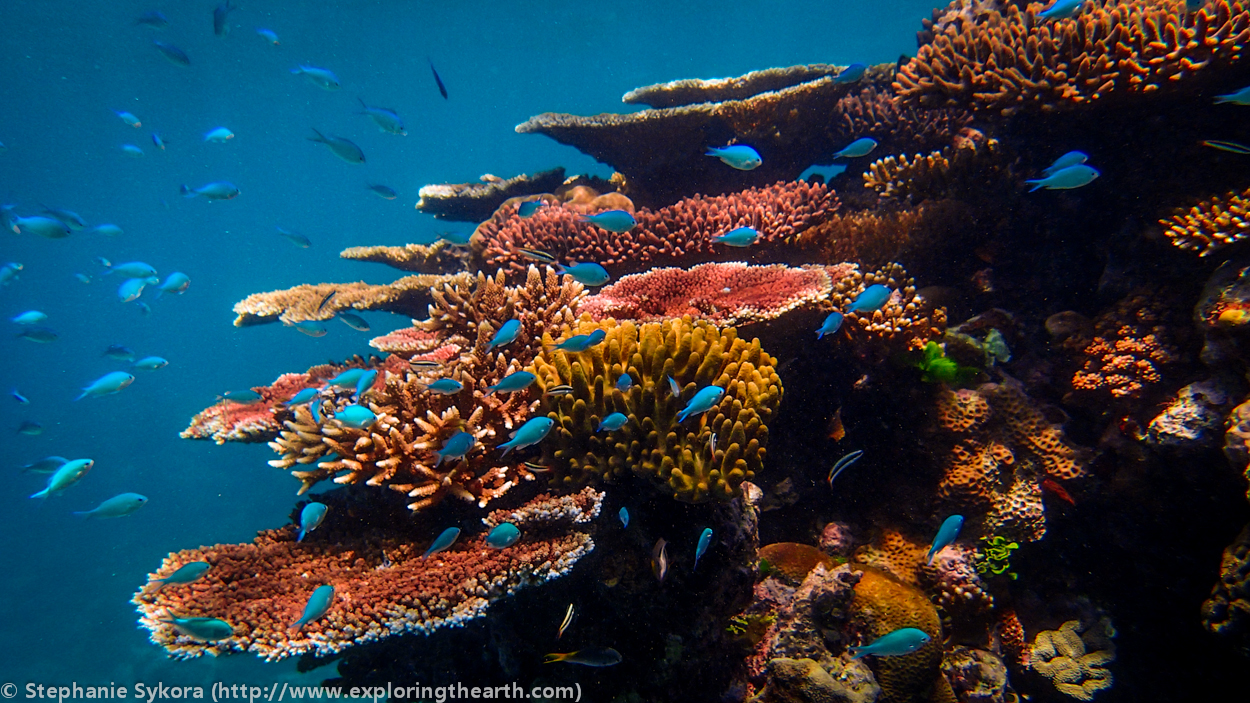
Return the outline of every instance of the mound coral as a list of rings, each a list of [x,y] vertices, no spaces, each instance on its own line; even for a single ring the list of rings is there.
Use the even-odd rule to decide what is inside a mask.
[[[429,302],[432,289],[443,284],[464,284],[472,279],[468,273],[438,275],[424,274],[405,277],[387,285],[372,285],[361,282],[342,284],[303,284],[290,289],[253,294],[234,305],[236,316],[234,324],[239,327],[270,323],[280,321],[288,325],[311,320],[329,320],[341,311],[382,311],[411,316],[419,316]]]
[[[488,549],[484,534],[461,538],[451,549],[423,559],[424,538],[405,534],[403,513],[378,516],[379,506],[370,506],[367,518],[347,505],[332,505],[331,518],[309,539],[297,543],[295,527],[262,531],[251,544],[229,544],[185,550],[169,555],[151,579],[163,578],[187,563],[203,561],[211,565],[205,576],[192,584],[141,589],[132,599],[153,642],[180,658],[249,651],[271,661],[310,652],[323,656],[406,632],[428,633],[442,627],[458,626],[483,615],[492,602],[568,573],[572,566],[595,547],[590,535],[571,528],[597,516],[603,495],[586,489],[576,511],[556,513],[544,512],[545,495],[516,510],[528,517],[520,541],[506,549]],[[180,633],[167,621],[171,618],[218,618],[234,628],[229,638],[207,643]],[[334,586],[334,598],[326,615],[295,630],[290,627],[300,616],[312,591],[325,583]],[[351,525],[339,525],[334,516],[336,511],[352,512]]]
[[[663,268],[626,276],[582,301],[578,310],[596,319],[613,318],[618,320],[655,321],[687,315],[696,319],[704,319],[718,325],[741,325],[773,319],[793,310],[818,305],[827,299],[832,289],[832,281],[854,270],[854,265],[846,264],[830,267],[809,266],[794,268],[782,265],[752,266],[744,262],[702,264],[689,269]]]
[[[1238,0],[1215,0],[1190,13],[1184,1],[1111,0],[1088,7],[1072,18],[1049,21],[1037,16],[1046,5],[1005,3],[999,8],[979,5],[976,12],[960,12],[967,4],[959,0],[939,25],[931,24],[917,55],[900,67],[893,86],[903,101],[932,106],[957,106],[1010,114],[1022,109],[1047,110],[1069,108],[1124,94],[1154,92],[1187,80],[1199,73],[1218,71],[1237,62],[1250,31],[1250,13]]]
[[[427,185],[421,188],[415,208],[421,212],[432,215],[438,219],[471,222],[480,222],[488,218],[506,200],[516,197],[552,192],[565,181],[565,170],[559,167],[532,175],[522,174],[506,180],[492,175],[483,175],[479,182],[459,184],[443,184]]]
[[[716,197],[696,196],[659,210],[640,209],[634,214],[638,224],[629,232],[613,233],[584,221],[572,204],[550,204],[526,219],[518,216],[514,207],[500,208],[491,219],[481,224],[472,238],[473,249],[487,267],[505,267],[514,272],[524,271],[529,262],[519,250],[523,248],[543,251],[562,261],[599,263],[614,273],[632,272],[654,265],[695,263],[720,256],[733,256],[726,246],[712,242],[713,237],[743,226],[753,226],[761,235],[751,250],[756,260],[772,255],[783,259],[793,255],[785,244],[800,232],[818,222],[839,206],[836,196],[822,185],[791,181]]]
[[[777,572],[800,584],[816,566],[822,564],[829,570],[833,570],[835,563],[833,559],[815,547],[806,544],[785,542],[766,545],[760,548],[758,552],[762,571],[766,562],[769,572]]]
[[[918,650],[907,655],[874,658],[873,669],[882,691],[882,701],[887,703],[911,701],[928,689],[935,687],[932,700],[954,700],[949,684],[939,671],[943,659],[941,621],[934,606],[923,592],[885,572],[865,566],[861,569],[863,574],[854,588],[854,598],[851,604],[851,628],[859,633],[863,645],[898,629],[908,627],[918,628],[930,636],[930,641]]]
[[[1040,540],[1046,531],[1041,482],[1048,477],[1059,482],[1083,477],[1085,459],[1081,451],[1066,440],[1061,428],[1051,425],[1017,383],[1011,381],[1002,384],[986,383],[973,390],[939,390],[935,420],[938,431],[953,442],[945,457],[939,495],[952,509],[960,510],[970,520],[979,521],[984,532],[1024,542]]]
[[[1203,624],[1209,631],[1232,641],[1242,653],[1250,655],[1250,525],[1246,525],[1232,544],[1223,551],[1220,569],[1220,578],[1212,589],[1211,595],[1202,605],[1201,611]]]
[[[1164,234],[1180,249],[1197,252],[1200,257],[1205,257],[1250,236],[1250,189],[1237,193],[1232,191],[1221,197],[1215,197],[1202,201],[1187,210],[1175,209],[1170,219],[1162,219],[1158,222],[1165,227]]]
[[[543,335],[543,350],[528,369],[538,377],[538,385],[544,392],[537,411],[557,423],[543,443],[543,460],[551,469],[551,480],[558,485],[573,486],[620,477],[632,471],[678,499],[689,502],[730,499],[740,494],[741,484],[762,468],[768,434],[767,424],[780,403],[783,388],[774,368],[775,360],[761,350],[757,339],[749,343],[737,338],[735,328],[719,329],[709,323],[685,318],[638,326],[631,322],[594,322],[585,317],[556,335]],[[676,416],[699,390],[712,385],[723,388],[724,394],[708,412],[679,422]],[[580,353],[554,350],[556,341],[597,330],[606,332],[606,340]],[[600,421],[614,411],[625,414],[629,420],[618,430],[597,432]],[[616,387],[622,374],[631,377],[631,387],[624,393]],[[570,386],[573,392],[556,396],[549,392],[556,386]],[[678,396],[670,388],[670,379],[678,385]]]
[[[1115,633],[1109,620],[1105,617],[1081,633],[1081,621],[1067,621],[1057,630],[1039,632],[1030,649],[1029,660],[1031,668],[1052,681],[1059,692],[1081,701],[1092,700],[1095,693],[1111,687],[1113,682],[1112,673],[1103,666],[1115,660],[1115,648],[1111,640]]]
[[[1235,468],[1242,471],[1248,482],[1250,482],[1250,401],[1246,401],[1232,408],[1226,420],[1226,427],[1223,450],[1230,464]],[[1250,489],[1246,497],[1250,500]]]

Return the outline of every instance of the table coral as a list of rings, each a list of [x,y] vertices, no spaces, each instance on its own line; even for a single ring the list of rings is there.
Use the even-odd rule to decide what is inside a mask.
[[[270,323],[279,321],[289,325],[303,321],[332,319],[339,311],[382,311],[411,316],[420,315],[430,300],[430,292],[436,286],[447,283],[464,283],[471,279],[468,273],[439,275],[423,274],[404,277],[390,284],[372,285],[361,282],[341,284],[304,284],[289,289],[253,294],[234,305],[235,326],[239,327]]]
[[[741,484],[762,468],[769,422],[781,401],[782,389],[773,358],[761,350],[758,342],[739,339],[734,328],[719,329],[710,323],[683,318],[638,326],[633,323],[593,322],[587,316],[557,334],[544,334],[542,351],[528,369],[538,377],[537,387],[543,392],[539,412],[557,423],[542,445],[543,460],[552,470],[551,479],[559,485],[572,486],[602,480],[610,481],[632,471],[681,501],[729,500],[740,493]],[[699,390],[713,384],[725,390],[719,402],[708,412],[682,423],[675,417]],[[556,341],[601,329],[607,333],[604,341],[581,353],[554,350]],[[625,413],[629,419],[623,427],[613,432],[595,432],[600,420],[612,412]],[[624,394],[615,385],[623,373],[631,376],[632,386]],[[569,385],[573,393],[553,396],[546,391],[558,385]],[[669,378],[678,384],[681,394],[675,397],[670,389]]]
[[[1206,257],[1230,245],[1238,242],[1250,235],[1250,188],[1240,193],[1232,191],[1223,196],[1204,200],[1188,209],[1176,209],[1169,219],[1162,219],[1158,222],[1165,227],[1164,234],[1180,249],[1197,252],[1200,257]]]
[[[1037,16],[1046,5],[1032,2],[1023,8],[1011,2],[998,9],[980,3],[972,12],[952,14],[942,25],[931,25],[917,56],[900,66],[894,86],[903,101],[934,106],[958,106],[1010,114],[1022,109],[1047,110],[1070,108],[1124,94],[1151,93],[1192,79],[1196,74],[1216,72],[1237,62],[1250,34],[1250,12],[1237,0],[1215,0],[1190,13],[1184,1],[1113,0],[1088,7],[1072,18],[1047,21]],[[967,11],[966,3],[955,3],[951,8]]]
[[[479,182],[459,184],[432,184],[421,187],[415,208],[422,213],[433,215],[436,219],[469,222],[480,222],[488,218],[506,200],[517,197],[552,192],[565,181],[565,171],[561,166],[557,168],[531,175],[522,174],[506,180],[490,175],[482,176]]]
[[[609,318],[649,322],[688,315],[694,319],[704,319],[718,325],[741,325],[773,319],[793,310],[820,305],[830,295],[833,279],[854,271],[854,265],[846,264],[830,267],[808,266],[797,268],[780,265],[754,266],[739,262],[701,264],[690,269],[662,268],[626,276],[582,301],[578,310],[597,319]]]
[[[655,108],[664,108],[731,100],[741,100],[763,93],[781,90],[812,81],[835,76],[847,67],[827,64],[811,64],[754,71],[741,76],[713,79],[685,79],[640,87],[626,93],[621,100],[627,104],[640,104]]]
[[[1241,653],[1250,655],[1250,525],[1246,525],[1232,544],[1224,550],[1220,567],[1220,578],[1212,589],[1211,595],[1202,605],[1201,611],[1203,624],[1209,631],[1232,641]]]
[[[1104,666],[1115,661],[1115,648],[1111,640],[1115,633],[1108,619],[1104,618],[1081,633],[1081,622],[1076,620],[1064,622],[1058,630],[1039,632],[1030,648],[1029,662],[1030,667],[1051,681],[1059,692],[1081,701],[1090,701],[1098,691],[1111,688],[1114,676]]]
[[[339,256],[344,259],[382,263],[399,270],[430,274],[444,273],[464,268],[463,254],[445,241],[439,241],[429,245],[409,244],[402,246],[363,246],[351,247],[340,252]]]
[[[132,599],[153,642],[180,658],[248,651],[271,661],[306,653],[328,656],[353,646],[411,632],[427,634],[441,627],[458,626],[485,614],[489,604],[523,589],[567,574],[576,562],[595,548],[591,536],[572,527],[594,518],[603,494],[591,494],[579,513],[551,515],[527,522],[521,540],[507,549],[487,548],[484,534],[462,537],[451,549],[423,559],[424,539],[408,534],[402,514],[382,520],[371,506],[369,519],[337,522],[334,511],[352,512],[353,508],[337,505],[312,539],[297,543],[295,527],[262,531],[251,544],[227,544],[180,551],[169,555],[151,578],[162,578],[188,562],[205,561],[212,566],[203,578],[191,584],[139,591]],[[215,642],[200,642],[179,633],[164,620],[170,616],[220,618],[235,628],[231,637]],[[324,583],[335,587],[334,600],[325,615],[296,631],[288,627],[300,617],[311,590]]]
[[[938,489],[939,497],[953,509],[960,510],[970,520],[979,521],[984,532],[1026,542],[1039,540],[1046,533],[1041,483],[1047,477],[1060,481],[1076,479],[1084,475],[1085,454],[1067,441],[1060,427],[1050,424],[1016,382],[988,383],[977,388],[955,391],[939,390],[935,415],[937,429],[952,443],[943,462],[943,476]]]
[[[526,219],[518,216],[514,207],[500,208],[491,219],[481,224],[472,238],[473,249],[487,267],[504,267],[514,272],[524,271],[530,262],[518,251],[523,248],[541,250],[564,262],[597,262],[616,275],[662,264],[687,264],[738,254],[723,245],[714,243],[712,238],[741,226],[754,226],[761,236],[750,249],[756,260],[771,255],[784,259],[794,255],[787,244],[800,232],[818,222],[839,206],[836,196],[823,185],[791,181],[715,197],[695,196],[658,210],[640,209],[634,214],[638,224],[629,232],[613,233],[585,221],[571,204],[550,204]]]

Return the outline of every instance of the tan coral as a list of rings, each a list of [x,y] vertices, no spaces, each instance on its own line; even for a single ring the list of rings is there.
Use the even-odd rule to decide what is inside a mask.
[[[984,191],[1005,182],[1014,182],[1015,176],[1006,149],[995,139],[966,141],[923,156],[918,154],[910,159],[906,155],[890,156],[874,161],[863,175],[864,185],[884,197],[914,203],[932,199],[937,199]]]
[[[1091,701],[1097,692],[1112,687],[1113,679],[1111,672],[1104,667],[1115,660],[1115,648],[1111,640],[1115,632],[1109,620],[1104,617],[1082,633],[1080,620],[1064,622],[1058,630],[1039,632],[1029,650],[1029,666],[1043,676],[1051,680],[1059,692],[1081,701]]]
[[[1238,193],[1231,191],[1224,196],[1207,199],[1188,209],[1175,210],[1170,219],[1162,219],[1158,222],[1166,228],[1164,234],[1180,249],[1197,252],[1200,257],[1205,257],[1250,236],[1250,189]]]
[[[411,244],[400,246],[360,246],[347,248],[339,253],[340,258],[353,260],[382,263],[399,270],[430,274],[441,273],[464,268],[463,254],[454,250],[446,241],[442,240],[429,245]]]
[[[934,306],[916,293],[915,282],[899,264],[891,263],[876,271],[865,273],[853,271],[835,280],[830,299],[833,308],[844,313],[843,329],[861,355],[889,356],[889,354],[922,349],[927,341],[941,335],[946,325],[946,313],[944,308]],[[877,284],[884,285],[894,291],[891,297],[879,310],[851,312],[849,308],[858,295],[868,287]]]
[[[341,284],[304,284],[289,289],[253,294],[234,305],[235,326],[241,327],[280,321],[288,325],[311,320],[329,320],[341,311],[384,311],[413,317],[421,314],[429,301],[432,289],[443,284],[467,283],[472,278],[468,273],[454,274],[434,275],[423,274],[405,277],[387,285],[372,285],[361,282]]]

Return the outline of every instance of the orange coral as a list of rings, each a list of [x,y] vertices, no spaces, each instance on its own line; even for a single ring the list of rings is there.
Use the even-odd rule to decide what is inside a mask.
[[[897,579],[888,573],[869,567],[862,567],[862,577],[854,588],[854,598],[851,605],[851,628],[861,632],[862,643],[866,644],[897,629],[911,627],[920,629],[930,636],[930,641],[915,652],[902,656],[877,657],[873,662],[874,673],[882,690],[882,702],[901,703],[919,699],[923,692],[933,689],[932,701],[953,701],[954,697],[945,678],[940,673],[943,651],[941,621],[934,606],[922,591]]]
[[[1095,319],[1095,336],[1080,350],[1081,368],[1073,374],[1072,385],[1075,392],[1091,403],[1138,398],[1149,388],[1162,382],[1164,369],[1178,361],[1178,352],[1170,343],[1170,336],[1164,323],[1165,306],[1155,302],[1155,296],[1146,291],[1135,291]]]
[[[830,298],[833,308],[844,313],[845,317],[842,328],[855,344],[857,352],[863,355],[886,355],[890,353],[922,349],[928,340],[941,335],[946,325],[945,308],[936,308],[916,294],[915,282],[899,264],[891,263],[874,272],[861,273],[857,270],[849,273],[836,280]],[[849,308],[858,295],[873,284],[885,285],[895,293],[878,311],[849,312]]]
[[[1032,2],[1024,9],[1013,3],[999,9],[981,7],[977,13],[951,13],[940,26],[931,26],[929,43],[921,46],[915,57],[900,67],[894,85],[902,100],[930,105],[957,105],[1009,114],[1023,108],[1049,110],[1080,105],[1124,93],[1150,93],[1202,72],[1228,67],[1239,60],[1242,48],[1250,38],[1250,12],[1237,0],[1215,0],[1190,13],[1182,0],[1111,0],[1100,6],[1098,2],[1072,18],[1049,21],[1037,16],[1046,5]]]
[[[1029,653],[1028,642],[1025,631],[1014,608],[1000,612],[998,623],[998,637],[1002,653],[1005,657],[1021,666],[1025,667],[1029,666]]]
[[[253,294],[234,305],[235,326],[241,327],[280,321],[288,325],[303,321],[332,319],[339,311],[384,311],[412,316],[419,315],[430,301],[431,289],[445,283],[462,284],[472,279],[468,273],[442,275],[422,274],[405,277],[387,285],[372,285],[361,282],[341,284],[303,284],[290,289]]]
[[[1227,246],[1238,242],[1250,235],[1250,188],[1238,194],[1232,191],[1221,197],[1214,197],[1200,202],[1188,210],[1180,209],[1174,211],[1170,219],[1162,219],[1158,222],[1167,228],[1164,233],[1178,248],[1198,252],[1200,257],[1205,257]]]
[[[830,557],[817,548],[806,544],[785,542],[766,545],[759,549],[758,554],[761,562],[766,562],[773,569],[796,582],[802,582],[817,565],[822,564],[829,570],[834,569],[834,562]]]
[[[863,175],[864,185],[883,197],[912,202],[956,196],[985,191],[1004,183],[1014,183],[1015,177],[1009,155],[996,139],[969,139],[924,156],[918,155],[909,159],[906,155],[890,156],[874,161]]]

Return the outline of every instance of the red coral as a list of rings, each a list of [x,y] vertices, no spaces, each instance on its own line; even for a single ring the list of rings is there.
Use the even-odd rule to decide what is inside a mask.
[[[775,318],[791,310],[828,299],[834,279],[840,278],[855,268],[850,264],[828,267],[809,266],[797,269],[782,265],[752,266],[739,262],[701,264],[690,269],[664,268],[627,276],[583,300],[579,306],[579,312],[588,313],[597,320],[610,317],[620,320],[654,321],[685,316],[709,320],[719,325],[735,325]]]
[[[713,197],[697,195],[656,211],[641,209],[635,215],[638,225],[627,233],[613,233],[581,220],[581,216],[569,205],[550,204],[528,218],[519,218],[514,207],[501,207],[490,220],[477,227],[472,244],[488,267],[507,267],[516,275],[525,272],[528,261],[517,251],[522,248],[542,250],[565,262],[598,262],[614,273],[659,264],[688,263],[725,253],[728,247],[711,241],[713,237],[742,226],[752,226],[760,232],[760,238],[750,249],[756,257],[775,251],[788,251],[783,245],[796,234],[817,223],[839,206],[836,196],[823,185],[794,181]]]

